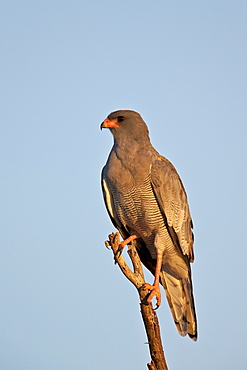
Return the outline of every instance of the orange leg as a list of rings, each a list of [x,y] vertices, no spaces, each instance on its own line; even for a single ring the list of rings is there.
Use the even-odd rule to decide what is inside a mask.
[[[137,238],[137,235],[134,234],[132,235],[126,239],[121,242],[118,247],[118,249],[115,255],[115,257],[119,257],[121,254],[125,246]],[[115,262],[116,264],[116,260],[115,258]]]
[[[119,244],[119,246],[122,250],[124,247],[125,246],[137,238],[138,237],[134,234],[132,235]]]
[[[160,273],[162,265],[162,260],[163,254],[161,253],[157,253],[157,259],[156,263],[155,276],[154,283],[153,285],[146,283],[145,282],[144,287],[150,291],[150,293],[147,299],[147,303],[150,303],[153,297],[156,296],[156,309],[160,306],[161,302],[161,295],[160,291],[159,282]]]

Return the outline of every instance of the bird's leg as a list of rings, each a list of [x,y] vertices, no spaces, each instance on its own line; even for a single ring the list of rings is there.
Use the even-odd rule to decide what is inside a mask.
[[[150,292],[148,297],[146,301],[148,303],[150,303],[153,297],[156,296],[156,309],[160,306],[161,302],[161,295],[159,283],[160,273],[162,265],[163,253],[157,253],[157,258],[155,272],[155,276],[154,283],[153,285],[146,283],[144,284],[144,288],[148,289]]]
[[[126,239],[121,242],[118,247],[118,249],[115,255],[115,263],[116,261],[116,257],[119,257],[121,254],[125,246],[137,238],[138,237],[134,234],[132,235]]]

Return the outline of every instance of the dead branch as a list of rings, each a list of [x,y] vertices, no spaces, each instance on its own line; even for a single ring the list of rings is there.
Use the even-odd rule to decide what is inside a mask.
[[[115,261],[119,266],[121,270],[128,280],[135,286],[139,293],[141,313],[147,335],[151,359],[151,363],[146,364],[149,370],[168,370],[164,354],[161,338],[159,324],[157,316],[151,304],[145,304],[149,291],[142,287],[145,283],[145,281],[141,262],[135,247],[135,241],[133,241],[131,245],[128,246],[128,253],[133,266],[133,272],[127,264],[123,256],[118,251],[120,240],[119,233],[109,235],[109,241],[105,242],[106,246],[111,248],[113,252]]]

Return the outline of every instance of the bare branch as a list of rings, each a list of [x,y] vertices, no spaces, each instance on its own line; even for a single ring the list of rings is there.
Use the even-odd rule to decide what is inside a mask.
[[[111,248],[114,254],[115,261],[119,266],[121,270],[128,280],[135,286],[139,293],[141,313],[147,335],[150,353],[152,362],[147,364],[148,370],[168,370],[163,350],[158,319],[151,303],[146,305],[146,300],[149,293],[143,286],[145,283],[144,275],[140,259],[135,247],[135,241],[132,242],[132,245],[128,246],[128,253],[132,263],[134,272],[131,270],[124,258],[119,252],[119,248],[120,238],[119,233],[109,235],[109,241],[105,242],[106,246]]]

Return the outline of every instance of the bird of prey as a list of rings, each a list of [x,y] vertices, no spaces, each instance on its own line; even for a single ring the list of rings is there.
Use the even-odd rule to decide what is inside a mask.
[[[125,241],[120,244],[125,245],[135,239],[138,253],[142,262],[151,272],[155,276],[153,285],[146,284],[146,288],[150,291],[147,301],[149,304],[154,296],[156,297],[158,307],[161,302],[160,284],[164,287],[167,299],[179,334],[183,336],[187,335],[195,341],[197,340],[197,326],[192,284],[190,263],[194,261],[192,222],[185,190],[181,180],[174,166],[164,157],[155,150],[150,141],[148,128],[140,114],[131,110],[118,110],[110,114],[101,124],[101,128],[109,128],[114,137],[114,143],[105,166],[102,171],[102,186],[105,204],[112,222],[119,231]]]

